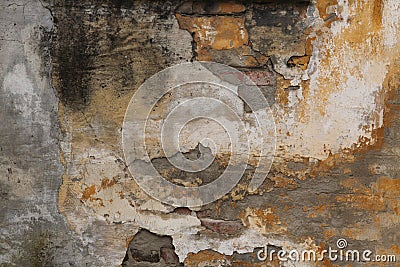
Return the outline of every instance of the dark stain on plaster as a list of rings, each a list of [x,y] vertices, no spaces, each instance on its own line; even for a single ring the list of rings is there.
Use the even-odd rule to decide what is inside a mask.
[[[60,99],[66,106],[79,109],[87,105],[90,100],[90,71],[92,70],[93,58],[97,53],[96,44],[96,36],[90,31],[90,27],[85,22],[85,11],[77,7],[67,2],[56,4],[53,12],[56,32],[54,39],[55,42],[53,51],[54,63],[54,71],[58,79],[59,86],[57,86]]]
[[[190,183],[194,185],[205,185],[212,182],[224,172],[225,167],[221,165],[214,159],[210,166],[204,170],[197,172],[187,172],[176,167],[170,163],[168,159],[164,157],[165,158],[156,158],[152,160],[152,164],[161,175],[166,179],[171,182],[176,183],[182,185],[185,183]],[[199,148],[202,144],[200,144],[195,148],[186,153],[182,153],[186,159],[192,161],[206,157],[211,154],[211,150],[206,147],[202,147],[204,148],[203,152],[208,155],[202,155]]]
[[[277,2],[264,3],[260,3],[254,4],[253,9],[253,18],[258,26],[277,27],[281,28],[283,32],[289,34],[293,34],[297,23],[299,23],[299,19],[305,14],[308,7],[309,3],[308,1],[275,1]]]

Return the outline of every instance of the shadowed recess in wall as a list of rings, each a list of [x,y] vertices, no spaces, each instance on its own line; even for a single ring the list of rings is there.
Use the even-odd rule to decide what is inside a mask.
[[[175,249],[172,243],[172,238],[168,236],[163,236],[157,235],[145,229],[141,229],[133,238],[130,242],[124,259],[122,263],[122,267],[134,267],[157,266],[161,267],[164,266],[183,266],[179,261],[178,257],[175,253],[174,249]]]

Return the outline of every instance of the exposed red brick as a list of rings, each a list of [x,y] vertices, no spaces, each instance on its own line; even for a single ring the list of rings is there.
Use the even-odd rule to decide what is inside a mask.
[[[274,86],[276,83],[276,78],[274,73],[266,70],[261,70],[263,71],[246,71],[245,74],[258,86]]]
[[[174,250],[175,249],[162,247],[160,250],[161,254],[161,258],[165,261],[166,264],[179,264],[179,259]]]
[[[193,212],[188,208],[184,207],[177,207],[179,208],[175,208],[173,212],[178,214],[185,215],[189,215]]]
[[[240,233],[243,228],[242,225],[243,224],[239,221],[233,221],[217,220],[206,218],[200,219],[201,221],[201,225],[212,231],[222,234],[232,235],[235,234]]]

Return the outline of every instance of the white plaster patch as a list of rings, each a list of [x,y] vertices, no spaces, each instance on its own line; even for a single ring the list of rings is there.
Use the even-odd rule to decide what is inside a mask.
[[[31,118],[34,112],[41,112],[37,106],[37,96],[34,91],[33,85],[27,74],[26,70],[26,66],[23,64],[16,64],[11,72],[6,74],[3,82],[3,86],[4,90],[9,92],[13,97],[14,101],[12,103],[16,110],[20,112],[24,118]]]
[[[383,12],[382,17],[383,31],[384,43],[387,48],[392,48],[397,44],[398,40],[399,30],[400,8],[400,1],[396,0],[383,0]]]
[[[183,262],[189,253],[197,253],[204,250],[210,249],[225,255],[231,255],[235,252],[242,254],[247,253],[253,253],[254,249],[258,248],[262,248],[266,245],[272,245],[280,247],[285,250],[288,251],[295,249],[299,251],[313,249],[314,251],[317,247],[310,242],[305,241],[304,243],[295,243],[283,237],[270,237],[262,235],[257,230],[248,229],[239,236],[230,238],[217,238],[203,235],[195,236],[184,233],[173,235],[173,243],[175,247],[175,251],[179,258]],[[306,264],[300,262],[290,266],[310,266],[308,262]]]

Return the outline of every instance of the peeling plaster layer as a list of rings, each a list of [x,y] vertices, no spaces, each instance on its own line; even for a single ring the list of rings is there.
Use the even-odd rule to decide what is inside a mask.
[[[384,82],[394,49],[385,45],[385,29],[398,26],[393,22],[370,21],[371,14],[375,12],[374,5],[362,1],[340,2],[326,6],[310,4],[305,10],[303,6],[293,16],[303,16],[294,28],[301,37],[292,54],[288,53],[290,44],[287,33],[276,25],[265,24],[257,15],[257,11],[222,15],[217,17],[201,14],[174,14],[173,8],[155,4],[151,7],[143,3],[134,9],[123,8],[118,16],[111,7],[91,7],[74,13],[80,20],[81,32],[87,32],[87,39],[80,51],[89,51],[87,65],[83,65],[85,89],[74,88],[85,94],[88,102],[81,103],[70,97],[61,102],[59,113],[63,135],[61,150],[66,171],[60,191],[60,207],[71,227],[101,258],[104,264],[116,264],[122,261],[127,235],[117,236],[99,231],[110,225],[119,229],[128,229],[132,235],[140,228],[145,228],[156,234],[172,236],[176,252],[182,262],[190,254],[209,249],[228,255],[251,252],[254,247],[270,244],[286,247],[301,247],[317,226],[312,223],[299,234],[293,231],[299,222],[284,213],[278,203],[274,204],[276,211],[263,220],[255,216],[243,222],[244,231],[236,237],[209,237],[197,216],[213,209],[221,209],[218,205],[235,206],[233,199],[238,200],[240,208],[225,209],[220,215],[223,219],[237,220],[247,208],[265,208],[270,201],[269,192],[277,199],[288,194],[293,201],[301,198],[304,202],[323,201],[318,196],[328,190],[323,185],[314,192],[302,189],[314,167],[329,161],[331,156],[373,145],[378,141],[374,133],[384,125]],[[266,186],[246,201],[247,186],[239,185],[235,192],[221,200],[223,204],[214,203],[208,208],[200,208],[197,214],[182,215],[173,212],[173,208],[156,202],[143,193],[131,178],[123,159],[119,132],[126,106],[134,92],[144,80],[163,68],[193,58],[200,60],[224,60],[244,68],[262,68],[265,73],[275,72],[275,80],[267,83],[276,85],[274,111],[278,136],[276,163],[266,183],[272,182],[272,187]],[[195,148],[201,135],[214,134],[218,136],[218,156],[223,163],[229,145],[218,127],[210,123],[208,128],[199,130],[199,126],[194,123],[182,133],[180,141],[186,153]],[[161,101],[148,123],[151,133],[158,133],[166,115],[175,105],[174,99],[188,97],[188,91],[171,94]],[[65,72],[62,57],[55,57],[55,85],[62,98],[66,93],[64,84],[58,84]],[[164,156],[158,148],[160,140],[158,136],[149,134],[147,141],[151,157],[157,159]],[[270,31],[279,37],[275,45],[280,44],[284,47],[268,50],[261,35]],[[325,200],[335,206],[347,200],[335,197],[333,192],[343,187],[331,181],[333,197]],[[293,55],[304,66],[292,69],[286,65]],[[107,239],[114,244],[112,256],[106,253],[106,246],[98,239]],[[245,107],[233,102],[235,109],[245,117]],[[54,54],[65,52],[59,48],[64,45],[61,37]],[[335,13],[331,22],[319,14]],[[68,27],[69,18],[65,17],[64,24],[59,23],[58,28]],[[318,232],[312,242],[321,241],[322,232]],[[352,232],[359,231],[354,217]],[[56,17],[65,15],[55,6]],[[247,228],[259,229],[259,236],[252,231]],[[306,221],[316,215],[310,211]],[[392,17],[396,17],[398,11],[391,10]],[[285,187],[294,190],[293,194],[286,192]],[[289,201],[285,207],[289,209],[294,204]],[[362,238],[369,240],[374,238],[371,234]],[[302,209],[295,204],[296,214]],[[258,150],[250,152],[257,158]],[[332,213],[341,213],[333,208]],[[109,36],[118,33],[114,39]],[[224,98],[221,93],[216,98]],[[264,69],[269,63],[270,69]]]
[[[313,51],[308,68],[309,83],[299,83],[302,90],[302,96],[294,98],[292,107],[288,112],[276,110],[287,124],[277,127],[289,132],[291,137],[282,141],[283,145],[287,142],[287,149],[289,153],[322,160],[327,158],[330,153],[336,153],[361,146],[363,140],[372,145],[375,141],[372,135],[373,131],[382,127],[383,113],[383,104],[378,96],[382,94],[382,84],[387,72],[387,66],[392,58],[394,49],[388,52],[384,36],[387,29],[391,29],[393,39],[398,35],[398,26],[394,21],[390,24],[374,25],[371,19],[372,2],[356,1],[352,3],[339,1],[338,5],[334,7],[340,20],[332,23],[330,29],[321,23],[320,19],[316,18],[314,24],[314,32],[310,33],[310,38],[315,37],[313,43]],[[391,13],[390,18],[399,18],[398,9],[390,7]],[[304,123],[297,121],[301,117]]]
[[[2,21],[0,60],[0,117],[4,126],[0,127],[1,199],[0,261],[20,266],[40,265],[117,266],[122,262],[130,240],[142,227],[160,236],[171,235],[179,260],[196,267],[196,256],[208,249],[227,255],[252,253],[254,248],[269,244],[288,249],[319,249],[335,245],[337,238],[347,238],[353,248],[374,249],[380,253],[400,254],[399,135],[398,109],[399,68],[399,5],[396,0],[370,1],[332,1],[318,0],[293,7],[291,3],[260,1],[248,3],[201,5],[192,2],[148,1],[109,1],[102,4],[88,0],[77,3],[55,0],[46,8],[40,1],[0,4]],[[145,194],[133,180],[124,160],[121,142],[121,128],[126,107],[137,88],[152,75],[169,66],[193,60],[207,60],[230,64],[249,74],[271,100],[278,136],[276,160],[269,175],[258,191],[249,193],[247,176],[228,194],[216,202],[191,210],[180,210],[158,202]],[[219,127],[211,123],[209,127],[193,132],[200,127],[194,124],[183,131],[181,140],[185,152],[191,152],[202,135],[213,134],[219,136],[218,172],[227,162],[228,145]],[[188,97],[188,92],[179,92],[163,99],[148,123],[158,131],[166,113],[176,104],[174,99]],[[243,116],[251,132],[253,120],[242,103],[232,102],[232,106]],[[161,160],[164,155],[158,150],[159,138],[149,135],[152,159]],[[173,174],[169,178],[193,184]],[[254,133],[250,139],[256,144],[258,138]],[[311,266],[306,264],[290,263],[294,266]],[[256,158],[259,151],[253,150],[251,155]],[[280,12],[268,13],[272,7]],[[275,36],[271,46],[266,42]],[[224,94],[216,94],[216,98],[224,98]]]

